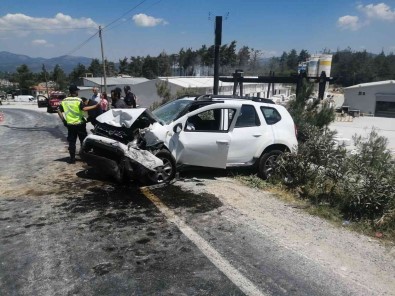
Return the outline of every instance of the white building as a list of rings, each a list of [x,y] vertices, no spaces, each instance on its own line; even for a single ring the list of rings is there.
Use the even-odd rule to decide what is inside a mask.
[[[136,85],[150,80],[140,77],[134,77],[123,75],[122,76],[112,77],[107,77],[106,80],[107,90],[107,94],[109,95],[111,91],[117,87],[119,87],[123,90],[124,86],[129,85],[133,89],[134,85]],[[98,87],[100,92],[104,92],[104,78],[102,77],[83,77],[82,80],[82,86],[90,88],[90,89],[94,87]]]
[[[192,89],[197,94],[213,94],[214,77],[160,77],[159,78],[144,82],[132,86],[132,90],[138,98],[138,104],[142,107],[149,107],[152,103],[161,101],[163,99],[158,96],[156,85],[161,82],[167,82],[172,95],[176,95],[177,91],[180,91],[184,89]],[[266,97],[268,85],[265,83],[243,83],[243,94],[246,96]],[[233,82],[223,82],[219,81],[219,87],[218,94],[229,95],[233,94]],[[280,84],[275,84],[273,94],[284,94],[288,97],[290,94],[290,88]],[[238,88],[236,92],[240,92]]]
[[[395,80],[386,80],[388,81],[383,81],[359,84],[351,87],[344,88],[344,100],[345,98],[344,106],[349,106],[350,109],[360,110],[360,112],[382,117],[395,117]]]

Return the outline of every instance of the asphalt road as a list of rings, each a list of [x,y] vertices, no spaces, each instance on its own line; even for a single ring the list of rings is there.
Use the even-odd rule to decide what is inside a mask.
[[[249,220],[230,205],[215,195],[188,191],[177,185],[181,182],[191,184],[197,188],[205,184],[194,178],[194,172],[181,175],[184,179],[170,186],[149,189],[140,187],[137,183],[117,185],[104,175],[87,167],[80,160],[74,165],[67,164],[66,131],[55,114],[39,112],[33,108],[22,109],[9,107],[0,109],[5,114],[0,126],[0,295],[383,295],[391,295],[391,286],[376,291],[361,283],[356,283],[330,267],[315,261],[287,246],[272,239],[276,234],[264,229],[264,225],[257,227],[256,221]],[[213,180],[215,175],[207,174]]]

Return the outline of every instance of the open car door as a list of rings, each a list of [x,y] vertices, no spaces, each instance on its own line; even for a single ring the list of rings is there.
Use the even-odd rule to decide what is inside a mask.
[[[176,121],[173,129],[175,132],[170,141],[169,147],[178,164],[217,168],[226,168],[228,152],[231,139],[228,130],[235,111],[235,109],[225,108],[221,105],[215,104],[203,107],[188,114]]]
[[[38,95],[37,97],[37,101],[38,107],[39,108],[47,107],[48,105],[48,98],[46,96],[42,95]]]

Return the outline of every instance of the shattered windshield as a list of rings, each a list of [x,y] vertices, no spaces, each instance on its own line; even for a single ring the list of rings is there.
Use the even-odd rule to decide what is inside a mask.
[[[153,111],[151,112],[162,121],[168,124],[178,118],[179,114],[189,105],[194,101],[189,100],[185,100],[179,99],[181,100],[175,100],[161,106]]]

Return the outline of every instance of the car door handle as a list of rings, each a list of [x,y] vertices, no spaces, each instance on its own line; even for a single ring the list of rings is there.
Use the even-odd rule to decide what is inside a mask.
[[[254,137],[258,137],[262,136],[262,134],[253,134]]]
[[[216,143],[220,144],[224,144],[228,145],[229,143],[229,141],[227,140],[217,140]]]

